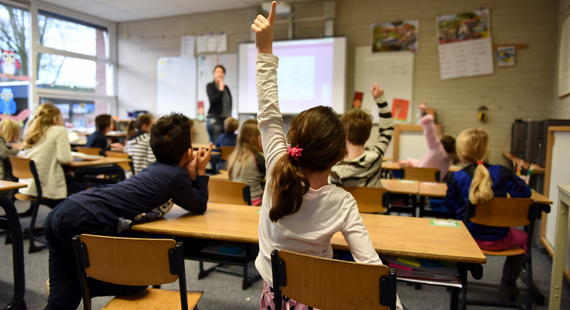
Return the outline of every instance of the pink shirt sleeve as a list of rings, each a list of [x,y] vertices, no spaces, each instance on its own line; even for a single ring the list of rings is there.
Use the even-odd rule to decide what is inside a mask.
[[[433,150],[441,147],[441,143],[437,134],[436,126],[435,125],[433,116],[428,114],[420,119],[420,124],[422,125],[424,133],[428,146],[428,148]]]

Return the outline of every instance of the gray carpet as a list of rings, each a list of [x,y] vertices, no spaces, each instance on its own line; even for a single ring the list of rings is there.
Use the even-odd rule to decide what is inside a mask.
[[[201,310],[216,309],[259,309],[259,301],[262,284],[261,280],[246,290],[241,291],[241,277],[216,272],[204,279],[197,281],[198,263],[193,261],[186,261],[186,268],[188,289],[204,291],[204,295],[199,304]],[[26,289],[25,301],[28,309],[43,309],[46,304],[45,284],[48,277],[48,250],[32,254],[27,253],[28,243],[25,239]],[[408,309],[449,309],[450,294],[445,288],[425,285],[419,290],[402,282],[398,282],[398,292],[402,301]],[[484,278],[478,281],[471,278],[468,284],[469,288],[468,299],[501,300],[496,291],[501,277],[501,273],[504,257],[488,257],[488,263],[484,265]],[[0,242],[0,307],[1,308],[8,304],[12,297],[13,290],[12,281],[12,254],[10,245],[4,245],[5,235],[0,235]],[[543,249],[535,247],[533,252],[534,282],[548,299],[552,261],[550,257]],[[561,309],[570,309],[570,287],[565,280],[563,289]],[[110,298],[102,297],[93,299],[93,309],[101,309]],[[42,223],[50,209],[43,205],[37,222]],[[518,284],[522,292],[519,299],[523,301],[526,296],[526,288],[520,279]],[[27,209],[27,204],[16,203],[18,209],[21,213]],[[21,218],[22,227],[28,227],[30,218]],[[179,284],[173,283],[162,287],[177,289]],[[469,306],[468,308],[481,309],[502,309],[498,308]],[[547,309],[547,306],[538,306],[534,304],[532,309]],[[252,265],[251,271],[256,272]],[[77,309],[83,309],[82,305]]]

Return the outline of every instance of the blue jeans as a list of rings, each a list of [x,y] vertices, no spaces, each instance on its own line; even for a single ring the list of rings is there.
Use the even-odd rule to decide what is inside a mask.
[[[211,142],[214,143],[218,140],[219,135],[223,132],[223,122],[226,118],[207,118],[207,129],[209,136]]]

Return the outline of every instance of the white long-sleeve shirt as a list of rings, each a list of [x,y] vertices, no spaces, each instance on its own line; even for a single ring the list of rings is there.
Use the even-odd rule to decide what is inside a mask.
[[[22,151],[21,155],[34,161],[39,177],[42,189],[42,196],[51,199],[65,199],[67,196],[67,190],[65,174],[62,165],[69,164],[73,159],[70,146],[67,129],[62,126],[53,125],[46,130],[43,137],[35,145],[28,149]],[[19,190],[20,193],[33,196],[37,196],[37,188],[34,179],[20,179],[18,182],[28,184],[28,188],[23,188]]]
[[[284,217],[273,223],[268,216],[272,205],[271,199],[272,193],[269,185],[264,194],[259,225],[259,245],[260,251],[255,263],[257,269],[264,280],[273,288],[270,254],[274,250],[288,250],[323,257],[332,258],[333,253],[330,241],[335,232],[341,231],[351,251],[355,261],[362,263],[383,264],[372,246],[367,229],[363,224],[356,202],[351,194],[333,184],[329,184],[318,189],[310,189],[303,197],[303,202],[299,211],[295,213]],[[256,58],[258,102],[258,126],[261,133],[262,144],[266,160],[267,174],[266,178],[268,185],[272,178],[272,169],[277,159],[287,153],[286,139],[283,130],[283,121],[278,103],[277,80],[278,57],[270,54],[258,54]]]

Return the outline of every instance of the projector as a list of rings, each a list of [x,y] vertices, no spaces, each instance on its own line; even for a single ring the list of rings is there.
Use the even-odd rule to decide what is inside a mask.
[[[279,15],[291,13],[292,11],[291,5],[283,1],[277,1],[276,6],[276,15]],[[266,12],[270,12],[271,8],[272,1],[268,2],[266,2],[262,3],[262,9],[266,11]]]

